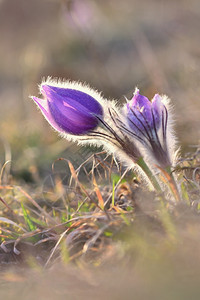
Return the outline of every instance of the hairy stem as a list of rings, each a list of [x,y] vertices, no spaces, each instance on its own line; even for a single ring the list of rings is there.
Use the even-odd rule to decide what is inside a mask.
[[[153,174],[141,156],[137,161],[136,163],[138,164],[147,176],[152,184],[156,191],[160,193],[162,192],[162,190],[158,182]]]

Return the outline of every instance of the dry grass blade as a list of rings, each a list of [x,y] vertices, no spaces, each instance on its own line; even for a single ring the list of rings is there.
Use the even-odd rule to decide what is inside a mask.
[[[113,222],[109,222],[109,223],[105,225],[101,228],[98,230],[97,231],[95,235],[84,244],[82,252],[83,254],[87,254],[85,253],[94,245],[98,238],[102,235],[105,230],[111,226]]]
[[[75,170],[71,162],[69,160],[68,163],[70,170],[71,173],[73,178],[75,179],[80,188],[87,196],[91,201],[91,202],[95,204],[95,206],[99,207],[101,209],[95,201],[94,203],[94,201],[91,197],[87,190],[85,188],[79,181]]]
[[[91,159],[95,158],[97,155],[106,154],[106,151],[103,151],[93,154],[89,157],[81,164],[80,165],[76,170],[76,173],[78,173],[82,167],[88,163],[90,160],[91,162]],[[107,155],[106,158],[108,157]]]
[[[46,268],[48,265],[54,254],[60,243],[64,237],[67,232],[72,228],[70,227],[64,231],[60,236],[60,237],[57,242],[53,249],[52,250],[50,255],[47,261],[46,262],[44,267]]]
[[[38,246],[37,245],[51,241],[56,241],[57,240],[57,236],[55,235],[56,236],[51,236],[38,241],[38,242],[35,243],[34,246]]]
[[[93,175],[93,183],[96,195],[97,195],[98,200],[98,204],[101,209],[104,210],[104,201],[102,197],[101,193],[97,184],[94,174]]]
[[[4,217],[0,217],[0,222],[6,223],[14,226],[20,229],[24,232],[27,233],[27,229],[26,231],[22,226],[19,225],[15,222],[9,219]]]
[[[50,232],[48,231],[54,230],[67,225],[68,224],[72,222],[76,222],[77,221],[83,220],[87,221],[89,219],[105,219],[105,215],[103,211],[101,210],[102,211],[98,212],[91,214],[91,213],[87,215],[80,216],[73,218],[68,221],[61,223],[52,227],[48,229],[43,231],[45,233]]]
[[[12,243],[14,242],[12,241],[4,241],[0,244],[0,248],[6,253],[9,253],[9,251],[6,246],[7,244]]]
[[[5,205],[8,210],[12,212],[12,214],[14,214],[14,210],[13,212],[12,208],[10,208],[8,204],[4,201],[2,197],[0,197],[0,201]]]
[[[163,174],[165,176],[161,178],[163,178],[163,182],[164,182],[169,185],[170,188],[174,196],[176,201],[179,202],[181,200],[180,197],[177,186],[176,187],[176,183],[174,179],[168,172],[156,165],[156,166]]]
[[[7,165],[10,163],[11,165],[11,160],[9,160],[5,162],[1,169],[0,176],[0,186],[2,184],[2,180],[4,173],[5,170]]]
[[[121,176],[119,180],[115,186],[114,191],[114,193],[119,186],[121,182],[125,176],[128,172],[129,171],[127,168]],[[111,192],[110,196],[107,198],[104,204],[105,207],[110,201],[113,195],[113,192]]]
[[[93,167],[91,171],[90,170],[89,174],[94,172],[92,171],[95,169],[99,170],[98,169],[98,166],[100,166],[104,169],[110,170],[110,164],[106,161],[107,159],[110,155],[106,155],[103,159],[100,159],[98,155],[99,153],[96,154],[92,157],[94,158]]]
[[[20,187],[16,187],[22,192],[23,195],[24,193],[25,198],[26,196],[28,200],[39,210],[40,210],[41,213],[48,219],[52,222],[55,223],[57,223],[54,218],[53,218],[42,208],[41,207],[31,196]]]
[[[76,211],[74,212],[72,216],[75,216],[81,209],[86,202],[87,202],[88,198],[87,196],[81,203],[78,207]],[[92,193],[91,191],[90,196]]]
[[[198,187],[200,184],[200,167],[196,167],[193,172],[192,177],[193,181],[197,184]]]
[[[78,177],[74,168],[72,164],[69,160],[62,158],[57,159],[59,160],[63,160],[67,162],[71,173],[73,178],[76,182],[85,195],[89,198],[92,203],[94,203],[95,206],[101,209],[101,207],[92,199],[90,195],[86,189],[80,182],[78,179]]]
[[[55,224],[56,223],[55,219],[50,216],[34,199],[25,191],[19,186],[2,186],[1,184],[0,189],[0,190],[4,190],[4,189],[8,190],[12,190],[17,189],[34,205],[47,219]]]
[[[35,231],[29,232],[24,234],[18,238],[16,240],[14,244],[14,253],[18,255],[20,254],[20,251],[16,248],[19,243],[20,242],[24,239],[26,239],[32,237],[33,237],[38,234],[42,232],[41,231],[40,229],[36,229]]]

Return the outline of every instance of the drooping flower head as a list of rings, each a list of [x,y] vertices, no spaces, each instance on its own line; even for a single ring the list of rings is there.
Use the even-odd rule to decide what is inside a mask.
[[[97,116],[102,117],[103,115],[103,110],[102,106],[94,97],[87,93],[83,92],[80,88],[78,89],[72,83],[68,83],[68,88],[47,82],[42,84],[40,88],[42,94],[44,98],[31,97],[41,110],[43,114],[52,127],[61,133],[67,134],[78,135],[83,135],[89,132],[97,127],[99,123]]]
[[[130,135],[138,140],[144,147],[153,157],[157,162],[159,166],[163,167],[167,167],[171,165],[171,160],[167,137],[168,129],[168,112],[166,107],[163,101],[163,97],[157,94],[153,97],[152,102],[147,98],[139,94],[139,90],[137,88],[132,99],[125,105],[124,109],[124,113],[126,121],[126,126],[125,131]]]

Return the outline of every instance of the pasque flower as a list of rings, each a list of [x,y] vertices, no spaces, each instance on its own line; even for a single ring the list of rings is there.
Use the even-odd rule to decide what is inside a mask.
[[[95,98],[79,89],[74,88],[73,83],[69,84],[68,88],[54,84],[50,81],[42,84],[40,88],[43,98],[32,97],[32,98],[41,110],[43,114],[52,127],[61,133],[67,134],[78,135],[83,135],[89,132],[97,127],[99,123],[98,117],[103,117],[103,110],[102,106]]]
[[[173,147],[169,146],[169,138],[171,134],[167,108],[166,107],[166,97],[155,95],[151,103],[146,97],[139,94],[139,89],[136,90],[132,99],[121,108],[119,108],[115,101],[109,101],[101,97],[101,94],[87,86],[80,83],[67,81],[57,81],[49,78],[40,85],[40,91],[44,98],[32,97],[51,126],[66,138],[81,144],[90,143],[88,144],[103,145],[108,152],[112,153],[129,166],[142,170],[141,174],[146,176],[157,191],[161,191],[158,182],[146,162],[146,157],[150,165],[154,161],[160,168],[165,169],[172,165],[172,159],[171,151]]]
[[[164,103],[166,99],[157,94],[153,97],[152,102],[147,98],[139,94],[139,90],[136,88],[133,98],[127,103],[123,109],[125,120],[126,126],[122,125],[124,131],[137,140],[143,145],[145,150],[150,154],[160,167],[165,168],[171,166],[171,156],[169,144],[169,138],[170,134],[169,129],[170,125],[168,123],[168,111]]]
[[[117,126],[115,118],[118,110],[114,101],[108,101],[100,96],[102,95],[88,86],[77,82],[64,81],[62,82],[49,78],[41,84],[40,88],[43,98],[32,97],[32,98],[41,110],[44,116],[50,124],[51,126],[68,139],[75,141],[82,144],[88,143],[98,145],[103,145],[109,152],[116,153],[116,155],[122,157],[125,153],[126,160],[130,159],[136,161],[141,156],[140,152],[134,144],[130,142],[129,138]]]

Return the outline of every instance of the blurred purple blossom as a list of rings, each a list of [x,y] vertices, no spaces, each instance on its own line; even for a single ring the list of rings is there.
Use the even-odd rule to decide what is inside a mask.
[[[78,135],[82,135],[89,132],[97,127],[99,122],[96,116],[103,117],[103,109],[100,103],[91,96],[81,91],[70,88],[66,88],[54,86],[47,84],[42,84],[41,89],[44,99],[33,97],[32,98],[41,110],[44,116],[54,129],[61,133],[67,134]]]
[[[74,0],[72,1],[68,1],[67,3],[66,16],[67,20],[71,26],[82,31],[88,32],[89,31],[93,28],[94,24],[94,18],[97,14],[93,3],[87,0]]]

